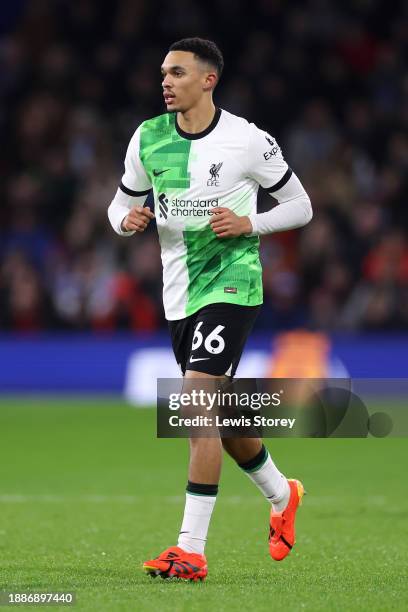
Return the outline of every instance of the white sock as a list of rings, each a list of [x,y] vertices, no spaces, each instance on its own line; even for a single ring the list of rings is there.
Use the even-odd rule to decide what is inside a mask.
[[[259,465],[248,469],[251,462],[244,464],[240,464],[240,466],[261,491],[267,499],[272,505],[274,512],[282,512],[286,507],[289,501],[290,494],[290,490],[288,482],[286,478],[277,468],[265,447],[263,447],[263,452],[259,452]]]
[[[178,546],[187,552],[194,553],[204,554],[204,550],[210,521],[212,513],[216,500],[216,495],[211,496],[201,495],[197,495],[186,492],[186,500],[183,520],[178,540]]]

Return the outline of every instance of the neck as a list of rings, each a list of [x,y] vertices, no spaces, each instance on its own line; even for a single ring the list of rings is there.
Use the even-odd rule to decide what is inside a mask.
[[[203,132],[211,123],[215,114],[215,107],[212,99],[208,100],[204,100],[197,105],[186,111],[177,113],[177,120],[178,124],[183,131],[193,134]]]

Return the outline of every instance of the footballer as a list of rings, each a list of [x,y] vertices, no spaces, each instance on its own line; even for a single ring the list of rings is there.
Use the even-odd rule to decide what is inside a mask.
[[[125,170],[118,190],[108,209],[109,222],[120,236],[129,236],[143,232],[152,219],[156,219],[163,266],[163,300],[175,357],[183,373],[185,385],[190,380],[227,381],[232,379],[262,303],[262,272],[259,257],[259,236],[297,228],[308,223],[313,218],[310,200],[297,176],[288,166],[275,139],[257,126],[214,105],[213,93],[223,71],[223,56],[214,42],[197,38],[187,38],[172,44],[161,66],[163,95],[167,113],[142,122],[131,138],[125,158]],[[144,570],[153,576],[176,577],[195,581],[207,577],[207,562],[204,552],[210,521],[217,495],[224,449],[253,482],[271,505],[269,547],[271,557],[278,561],[287,557],[295,542],[295,516],[304,492],[301,481],[288,479],[282,474],[259,438],[223,438],[218,437],[190,438],[190,455],[184,514],[176,544],[143,564]],[[257,193],[260,185],[279,202],[267,212],[257,214]],[[153,189],[155,214],[143,204]]]

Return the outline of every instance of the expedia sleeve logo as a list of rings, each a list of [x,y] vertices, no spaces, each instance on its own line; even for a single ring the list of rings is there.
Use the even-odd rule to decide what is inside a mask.
[[[174,198],[169,203],[169,199],[165,193],[160,193],[158,199],[159,217],[167,221],[169,214],[173,217],[200,217],[211,216],[213,213],[213,209],[219,206],[218,198],[208,199],[184,199]]]
[[[280,149],[276,142],[270,135],[266,135],[265,138],[269,144],[272,148],[264,153],[263,156],[266,161],[267,161],[272,157],[276,155],[280,150]]]

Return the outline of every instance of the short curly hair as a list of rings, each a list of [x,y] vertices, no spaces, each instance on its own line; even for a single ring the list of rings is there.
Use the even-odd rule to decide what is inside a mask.
[[[169,51],[185,51],[193,53],[198,58],[215,68],[219,79],[223,71],[224,63],[223,55],[217,45],[212,41],[196,37],[184,38],[174,43],[170,46]]]

